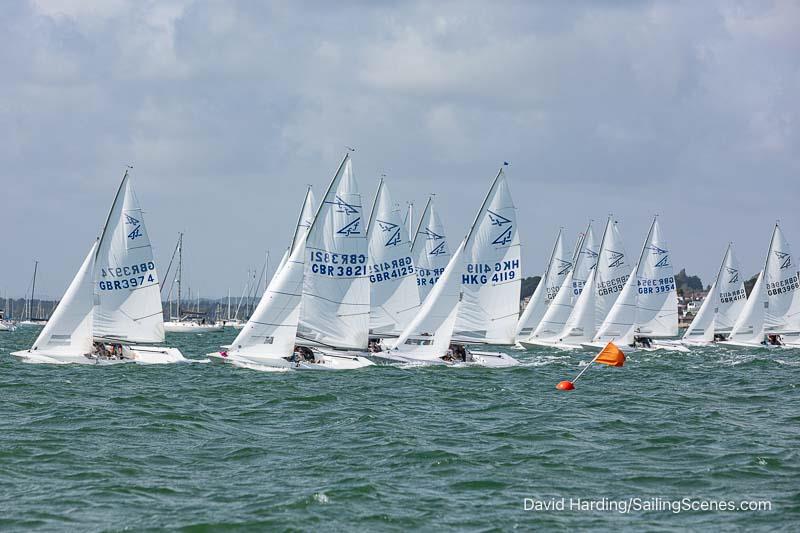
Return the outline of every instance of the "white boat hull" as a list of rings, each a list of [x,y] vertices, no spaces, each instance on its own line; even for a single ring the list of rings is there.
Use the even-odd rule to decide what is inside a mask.
[[[223,326],[215,324],[201,324],[190,322],[164,322],[164,330],[168,332],[179,333],[197,333],[216,332],[223,331]]]
[[[213,363],[231,364],[235,366],[257,370],[276,371],[299,370],[350,370],[374,366],[374,362],[357,353],[340,352],[342,353],[324,351],[314,348],[315,361],[292,361],[277,357],[261,357],[250,355],[244,355],[233,352],[217,352],[206,354]]]
[[[532,348],[553,348],[568,351],[577,350],[583,348],[578,344],[572,344],[560,342],[554,342],[542,340],[523,340],[518,343],[527,349]]]
[[[13,352],[10,354],[22,362],[37,364],[71,364],[104,365],[129,363],[146,364],[167,364],[189,362],[177,348],[154,347],[148,346],[125,346],[125,359],[115,359],[97,358],[85,354],[65,353],[53,351],[40,351],[28,350]]]
[[[0,332],[12,332],[16,330],[17,329],[15,324],[8,322],[0,322]]]

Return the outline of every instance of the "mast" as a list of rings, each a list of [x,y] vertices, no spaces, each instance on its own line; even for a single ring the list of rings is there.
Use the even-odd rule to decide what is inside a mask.
[[[177,311],[176,315],[178,320],[182,319],[181,318],[181,296],[182,274],[182,246],[183,232],[179,233],[178,250],[178,258],[177,281]]]
[[[422,221],[424,220],[427,213],[430,210],[433,197],[431,194],[428,199],[425,207],[419,220],[416,231],[413,235],[411,239],[411,247],[413,251],[418,235],[422,228],[421,227]]]
[[[30,302],[28,308],[28,320],[30,321],[32,318],[33,311],[32,307],[35,294],[35,289],[36,281],[38,266],[38,261],[35,262],[32,285],[31,295]]]

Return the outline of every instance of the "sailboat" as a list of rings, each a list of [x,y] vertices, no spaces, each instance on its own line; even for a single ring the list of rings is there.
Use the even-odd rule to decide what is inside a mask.
[[[729,244],[727,248],[715,280],[701,306],[681,340],[686,346],[705,346],[721,340],[726,340],[732,330],[737,318],[741,313],[746,303],[746,293],[743,281],[740,276],[740,268],[739,263],[734,254],[733,245]]]
[[[563,229],[559,229],[554,245],[544,272],[535,290],[517,323],[516,332],[517,341],[530,336],[543,318],[549,306],[556,297],[564,281],[572,270],[573,262],[567,255],[563,240]]]
[[[19,322],[19,326],[39,326],[44,325],[47,321],[40,318],[38,312],[36,317],[34,317],[33,308],[33,304],[35,296],[35,292],[39,261],[34,261],[34,266],[30,298],[26,298],[24,315],[26,318]],[[41,301],[38,302],[41,306]]]
[[[581,349],[583,343],[590,343],[611,309],[630,274],[632,268],[628,263],[619,229],[612,216],[609,216],[601,241],[596,266],[591,271],[585,287],[582,291],[554,346],[563,349]]]
[[[686,351],[685,347],[677,343],[667,343],[657,344],[652,340],[657,338],[664,339],[673,338],[678,335],[678,322],[677,295],[673,268],[668,247],[661,233],[658,217],[654,217],[632,275],[628,277],[611,309],[599,328],[591,343],[582,343],[588,349],[601,348],[612,342],[623,351],[630,351],[634,349],[654,349],[659,348]]]
[[[513,345],[517,318],[520,286],[520,249],[516,221],[516,211],[501,167],[489,190],[467,235],[453,254],[447,266],[425,300],[419,312],[388,350],[376,355],[393,360],[414,363],[438,364],[460,362],[492,367],[508,367],[519,363],[505,353],[474,350],[467,346],[477,344],[496,344]]]
[[[5,314],[4,310],[0,309],[0,332],[14,332],[17,328],[16,324],[11,320],[5,318]]]
[[[441,220],[435,208],[432,195],[428,200],[422,214],[412,242],[411,253],[417,276],[417,283],[420,302],[423,302],[444,271],[450,260],[451,254],[448,248],[447,237]]]
[[[419,309],[420,305],[416,274],[411,254],[411,243],[408,239],[408,230],[403,222],[398,208],[393,203],[383,176],[380,180],[367,228],[367,234],[369,242],[369,255],[368,270],[370,286],[370,308],[369,323],[370,335],[376,338],[375,342],[388,337],[397,337],[408,324]]]
[[[369,282],[367,276],[367,244],[361,216],[361,203],[353,176],[351,159],[347,153],[332,181],[309,227],[296,232],[286,260],[273,277],[252,316],[228,349],[208,355],[212,361],[232,363],[239,366],[266,370],[277,369],[333,370],[361,368],[375,364],[364,357],[367,349],[369,321]]]
[[[181,307],[182,303],[182,295],[181,290],[183,277],[182,262],[183,240],[183,233],[180,232],[177,245],[178,261],[175,283],[177,284],[177,310],[176,315],[170,317],[169,321],[164,322],[164,330],[173,333],[196,333],[217,332],[223,330],[223,325],[210,320],[199,312],[199,291],[197,296],[198,304],[198,312],[186,311],[182,313]]]
[[[148,345],[164,342],[164,334],[158,275],[141,209],[126,170],[100,237],[92,246],[56,309],[30,349],[11,354],[24,362],[59,364],[75,363],[86,364],[112,364],[128,362],[149,363],[169,363],[186,361],[178,349]]]
[[[742,311],[735,323],[728,339],[719,344],[737,347],[775,347],[787,344],[796,344],[800,336],[800,276],[788,243],[784,237],[778,223],[775,224],[763,270],[761,271]]]
[[[590,222],[585,232],[580,235],[572,259],[573,268],[569,271],[555,297],[547,308],[543,317],[532,333],[526,338],[518,340],[519,344],[527,348],[537,346],[547,346],[551,347],[559,341],[558,337],[562,331],[574,307],[586,284],[587,279],[597,263],[598,253],[592,226],[592,222]]]

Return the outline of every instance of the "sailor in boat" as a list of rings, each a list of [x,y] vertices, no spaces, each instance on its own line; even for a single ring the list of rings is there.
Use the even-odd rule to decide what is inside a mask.
[[[780,335],[774,334],[768,334],[762,344],[766,346],[784,346]]]
[[[727,340],[727,339],[726,335],[719,333],[715,333],[714,336],[713,341],[715,342],[719,342]]]
[[[297,345],[294,348],[293,353],[291,357],[287,358],[290,362],[299,363],[301,362],[316,363],[316,358],[312,350],[309,347]]]
[[[638,337],[634,337],[634,344],[633,342],[634,347],[652,348],[652,339],[648,337],[640,337],[636,336]]]

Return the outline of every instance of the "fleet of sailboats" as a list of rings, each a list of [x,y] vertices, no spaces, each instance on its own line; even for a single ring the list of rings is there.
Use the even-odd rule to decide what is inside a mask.
[[[368,217],[348,151],[317,206],[309,185],[288,247],[269,283],[266,264],[262,276],[267,287],[247,322],[231,316],[230,293],[226,320],[202,321],[181,309],[183,233],[179,237],[173,257],[177,254],[177,312],[164,322],[158,275],[142,212],[126,169],[100,237],[92,245],[67,290],[31,348],[11,354],[24,362],[58,364],[170,363],[187,361],[178,349],[162,347],[166,332],[220,331],[238,320],[240,331],[230,345],[208,355],[211,361],[264,371],[361,369],[382,362],[430,365],[475,365],[499,368],[520,364],[511,355],[485,347],[506,346],[597,350],[611,341],[624,351],[663,349],[685,352],[689,347],[716,344],[733,347],[800,346],[800,273],[779,224],[774,227],[763,266],[748,297],[732,245],[728,245],[716,277],[692,322],[679,339],[677,291],[671,253],[657,217],[653,218],[635,263],[627,256],[617,220],[609,215],[598,243],[591,221],[570,251],[563,227],[558,232],[536,288],[520,314],[521,248],[516,211],[503,165],[495,176],[467,234],[453,251],[431,195],[414,226],[413,203],[403,209],[393,200],[385,176],[380,179]],[[30,321],[38,261],[24,315]],[[14,331],[16,324],[0,316],[0,331]]]

